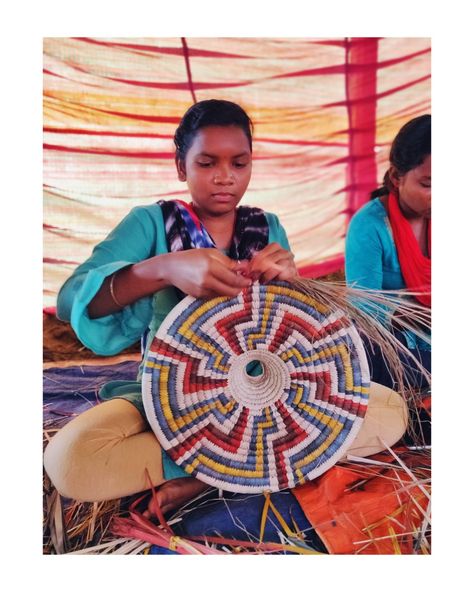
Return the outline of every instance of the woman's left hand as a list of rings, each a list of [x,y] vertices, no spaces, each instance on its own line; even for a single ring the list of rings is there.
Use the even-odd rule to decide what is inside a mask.
[[[249,267],[246,276],[254,280],[258,280],[262,283],[267,283],[273,280],[290,281],[294,279],[298,275],[294,261],[294,254],[281,247],[278,243],[274,242],[269,244],[263,249],[255,254],[249,263]]]

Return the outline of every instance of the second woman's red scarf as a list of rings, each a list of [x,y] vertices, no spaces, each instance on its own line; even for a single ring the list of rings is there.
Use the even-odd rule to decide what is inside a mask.
[[[403,278],[408,289],[422,293],[415,296],[416,299],[427,307],[431,307],[431,259],[423,254],[409,222],[403,215],[400,209],[398,199],[391,193],[388,198],[388,213]],[[428,224],[428,252],[431,256],[431,219]]]

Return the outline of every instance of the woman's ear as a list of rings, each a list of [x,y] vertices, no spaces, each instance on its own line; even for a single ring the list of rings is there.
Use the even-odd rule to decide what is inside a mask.
[[[185,165],[183,161],[177,157],[176,156],[175,161],[176,167],[178,175],[178,179],[183,182],[186,181],[186,176]]]
[[[390,167],[388,173],[389,179],[391,183],[394,188],[398,188],[400,183],[400,176],[398,172],[395,167],[391,166]]]

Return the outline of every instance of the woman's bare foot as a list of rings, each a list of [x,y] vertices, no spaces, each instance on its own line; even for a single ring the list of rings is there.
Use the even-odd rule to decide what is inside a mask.
[[[192,477],[184,477],[170,480],[165,482],[156,490],[156,494],[151,497],[147,510],[142,514],[148,518],[156,515],[155,499],[164,515],[164,513],[179,507],[211,486]]]

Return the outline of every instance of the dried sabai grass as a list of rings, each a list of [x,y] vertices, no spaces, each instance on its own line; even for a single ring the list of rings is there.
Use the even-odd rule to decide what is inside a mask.
[[[427,384],[431,384],[431,376],[409,349],[396,338],[392,323],[395,322],[398,328],[409,331],[429,343],[431,331],[431,310],[414,300],[414,293],[406,290],[388,291],[364,289],[347,286],[344,282],[324,281],[313,279],[297,278],[291,282],[292,287],[313,299],[326,308],[328,315],[332,313],[339,317],[342,311],[345,317],[354,325],[365,342],[365,347],[378,348],[388,368],[397,391],[404,397],[410,409],[416,411],[420,391],[411,387],[408,378],[412,369],[407,367],[403,360],[410,359],[414,368],[426,379]],[[410,435],[423,446],[419,433],[409,426]]]
[[[116,538],[110,531],[110,525],[113,517],[120,514],[120,500],[90,503],[73,501],[62,498],[50,482],[46,474],[44,480],[44,491],[43,554],[65,554],[104,543]]]
[[[117,537],[112,536],[110,532],[110,526],[112,518],[119,514],[121,500],[115,500],[95,503],[79,502],[62,498],[52,484],[47,474],[43,472],[43,554],[63,554],[86,548]],[[53,436],[70,418],[62,418],[62,419],[50,421],[43,431],[43,446],[45,447]]]

